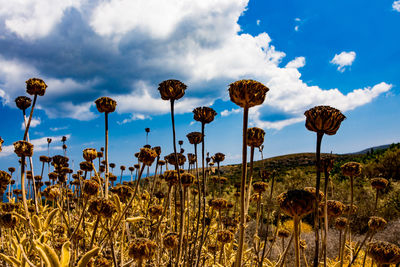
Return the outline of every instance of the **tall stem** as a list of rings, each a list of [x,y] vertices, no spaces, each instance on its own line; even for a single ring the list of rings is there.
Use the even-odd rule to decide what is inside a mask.
[[[105,162],[106,167],[105,180],[105,197],[106,199],[108,198],[108,194],[109,172],[108,155],[108,114],[109,113],[105,112],[105,158],[106,164]]]
[[[25,182],[25,156],[21,157],[21,183],[22,197],[25,214],[27,221],[27,225],[28,223],[30,231],[32,235],[33,236],[34,236],[34,232],[32,226],[30,222],[30,218],[28,209],[26,197]]]
[[[318,267],[319,255],[319,215],[318,217],[319,211],[319,202],[320,180],[320,155],[321,145],[323,134],[324,133],[318,132],[317,133],[316,155],[316,203],[314,213],[314,220],[315,242],[315,249],[313,266]]]
[[[300,257],[299,240],[299,219],[296,215],[294,218],[294,226],[295,244],[295,260],[296,267],[300,267]]]
[[[177,170],[178,176],[179,193],[180,197],[180,219],[179,238],[178,249],[177,253],[176,266],[179,266],[181,256],[183,239],[184,223],[184,207],[185,209],[184,197],[181,179],[180,176],[178,159],[176,145],[175,120],[174,122],[174,100],[170,100],[171,106],[171,118],[172,122],[173,138],[173,143],[175,159],[175,169]]]
[[[235,267],[240,267],[242,264],[242,260],[244,240],[245,220],[245,191],[247,168],[247,137],[248,115],[248,108],[246,107],[244,108],[243,125],[243,134],[242,139],[243,137],[242,156],[242,176],[241,181],[240,204],[240,211],[239,238],[238,251],[236,257]]]
[[[324,263],[324,267],[328,266],[327,265],[327,248],[328,230],[328,220],[327,203],[327,199],[328,191],[327,193],[329,178],[329,171],[328,173],[327,169],[324,169],[325,178],[324,191],[324,238],[323,243]]]
[[[33,113],[35,106],[37,98],[37,96],[35,93],[33,103],[31,109],[30,115],[28,121],[28,122],[25,129],[24,136],[23,140],[26,141],[30,125],[33,114]]]

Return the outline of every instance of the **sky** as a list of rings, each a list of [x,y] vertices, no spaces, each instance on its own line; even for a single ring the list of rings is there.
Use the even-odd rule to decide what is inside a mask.
[[[117,111],[109,115],[110,162],[131,167],[136,161],[134,155],[146,142],[145,127],[150,128],[149,143],[153,146],[162,146],[162,156],[172,152],[172,132],[169,102],[161,100],[157,87],[165,79],[179,79],[188,86],[184,97],[176,102],[176,123],[177,139],[184,141],[185,152],[194,152],[186,137],[187,132],[200,131],[200,124],[193,120],[192,110],[199,106],[211,106],[218,114],[214,121],[206,126],[206,150],[212,154],[219,152],[226,154],[225,164],[239,163],[241,159],[242,109],[230,101],[227,89],[230,83],[240,79],[253,79],[263,83],[269,88],[264,104],[250,109],[249,125],[265,129],[264,157],[293,153],[315,151],[316,133],[306,131],[304,111],[317,105],[328,105],[340,109],[347,117],[336,135],[323,137],[322,152],[345,153],[359,151],[369,147],[400,141],[399,107],[400,63],[400,0],[364,1],[224,0],[117,0],[99,1],[77,0],[22,0],[14,1],[0,0],[0,136],[4,139],[3,150],[0,154],[0,170],[18,166],[12,143],[23,138],[22,112],[16,108],[14,100],[17,96],[26,95],[25,80],[34,77],[42,78],[48,85],[46,94],[38,98],[30,131],[30,140],[35,145],[34,164],[36,169],[40,168],[39,155],[47,155],[47,137],[52,138],[49,155],[61,154],[61,136],[67,136],[67,154],[75,171],[82,160],[82,150],[91,147],[98,149],[104,145],[104,115],[97,111],[94,102],[98,97],[109,96],[117,101]],[[261,159],[258,151],[255,159]]]

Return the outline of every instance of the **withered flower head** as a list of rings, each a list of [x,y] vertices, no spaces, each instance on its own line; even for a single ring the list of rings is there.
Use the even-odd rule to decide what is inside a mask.
[[[39,157],[40,162],[44,163],[48,163],[52,160],[48,157],[43,155]]]
[[[198,107],[193,110],[194,116],[194,120],[198,121],[205,124],[211,123],[214,119],[214,118],[217,114],[217,112],[213,109],[209,107]]]
[[[97,158],[102,158],[103,156],[103,152],[99,151],[97,151]]]
[[[239,106],[243,108],[249,108],[257,105],[261,105],[264,102],[266,94],[269,90],[266,86],[259,82],[252,80],[239,80],[229,85],[229,93],[231,101]]]
[[[109,200],[102,198],[97,198],[92,200],[91,200],[89,204],[88,211],[90,213],[93,215],[97,215],[106,218],[110,219],[112,216],[117,210],[114,203],[110,200]]]
[[[15,172],[15,168],[13,167],[9,167],[8,170],[10,173],[14,173]]]
[[[161,155],[161,147],[159,146],[154,146],[156,147],[151,148],[156,151],[158,157],[159,156]]]
[[[327,208],[328,216],[331,217],[336,217],[341,216],[345,208],[345,206],[342,202],[333,200],[328,200],[327,203]]]
[[[47,142],[49,145],[52,141],[52,139],[51,138],[47,138]]]
[[[4,212],[11,212],[17,209],[18,205],[14,203],[9,202],[7,203],[1,203],[1,210]]]
[[[281,194],[277,197],[279,205],[284,213],[292,217],[302,217],[312,212],[315,202],[315,194],[309,192],[305,190],[290,190]]]
[[[177,183],[178,181],[178,174],[176,170],[168,170],[164,172],[163,177],[164,175],[164,179],[169,185],[173,185]]]
[[[337,109],[333,108],[329,106],[316,106],[306,111],[304,114],[306,117],[306,121],[305,125],[308,130],[329,135],[334,135],[339,128],[341,123],[346,117]]]
[[[357,206],[353,204],[352,207],[351,213],[350,210],[350,204],[346,205],[345,204],[344,213],[345,213],[349,214],[347,213],[355,214],[357,212],[358,208]]]
[[[27,93],[31,95],[36,95],[43,96],[45,93],[47,86],[45,82],[41,79],[37,78],[31,78],[26,81],[26,85]]]
[[[127,168],[123,165],[121,165],[120,168],[121,171],[125,171],[126,169]]]
[[[321,159],[320,170],[323,172],[327,171],[326,172],[330,173],[333,168],[334,162],[334,158],[329,156]]]
[[[54,200],[58,198],[61,194],[60,190],[58,186],[59,185],[52,185],[54,186],[49,186],[44,189],[42,193],[42,194],[46,199],[50,200]]]
[[[225,154],[219,152],[215,154],[214,157],[214,162],[218,162],[217,163],[224,161],[225,158]]]
[[[384,219],[380,217],[374,216],[370,217],[368,224],[369,229],[375,232],[383,230],[387,223],[388,222]]]
[[[34,148],[33,144],[30,143],[26,141],[21,140],[13,143],[14,147],[14,151],[17,155],[17,156],[21,157],[25,156],[26,157],[31,157],[33,154],[33,148]]]
[[[97,157],[97,153],[96,149],[92,148],[87,148],[83,150],[83,157],[85,160],[90,162],[96,159]]]
[[[148,166],[152,166],[151,165],[154,161],[157,156],[157,154],[155,150],[148,148],[141,148],[138,157],[139,161]]]
[[[116,167],[116,164],[114,163],[109,163],[109,167],[113,169],[114,168]]]
[[[227,230],[222,230],[217,232],[217,240],[222,243],[224,244],[229,243],[233,240],[234,236],[234,235],[231,231]]]
[[[61,155],[55,155],[57,156],[53,156],[52,159],[53,163],[57,165],[63,165],[68,164],[66,163],[70,160],[66,157]]]
[[[133,194],[132,190],[129,186],[123,185],[118,185],[112,188],[111,187],[111,192],[117,194],[121,201],[125,203],[126,202],[131,198]]]
[[[21,110],[25,110],[31,106],[31,104],[32,100],[28,97],[24,96],[20,96],[15,99],[16,106]]]
[[[81,170],[84,171],[89,172],[93,171],[93,163],[88,161],[84,161],[79,164]]]
[[[214,243],[209,243],[207,247],[208,252],[212,253],[216,253],[218,248],[216,244]]]
[[[336,218],[335,222],[335,226],[338,230],[342,230],[345,229],[346,226],[348,222],[347,218],[343,217],[339,217],[337,218]]]
[[[166,80],[160,83],[158,89],[163,100],[177,100],[184,96],[187,87],[185,84],[178,80],[170,79],[171,80]]]
[[[226,199],[222,198],[218,198],[214,199],[211,199],[209,202],[209,206],[213,207],[213,208],[218,210],[225,209],[227,206],[228,201]]]
[[[400,249],[397,245],[387,242],[381,241],[377,241],[375,242],[369,242],[367,246],[367,254],[380,266],[382,266],[392,264],[396,264],[400,262]]]
[[[264,140],[265,132],[263,129],[255,127],[254,127],[247,129],[247,145],[251,147],[259,147],[263,144]]]
[[[187,156],[189,164],[195,164],[196,160],[197,159],[195,154],[191,153],[188,153]]]
[[[130,257],[137,261],[141,261],[146,259],[150,259],[154,256],[157,246],[155,242],[146,238],[134,238],[130,244],[129,243],[128,253]]]
[[[11,179],[11,175],[5,171],[0,170],[0,184],[3,185],[8,185],[10,183]]]
[[[2,213],[4,214],[0,214],[0,226],[6,228],[14,228],[17,224],[17,217],[13,215],[10,213]]]
[[[2,150],[2,145],[4,142],[4,141],[0,136],[0,153]]]
[[[194,144],[196,145],[201,143],[203,139],[203,136],[201,132],[192,132],[186,135],[190,144]]]
[[[279,229],[278,232],[278,237],[282,238],[286,238],[290,236],[290,231],[289,231],[286,229]]]
[[[157,217],[161,216],[163,209],[162,205],[154,205],[149,207],[149,213],[152,218],[159,218]]]
[[[52,172],[48,174],[50,180],[56,180],[58,176],[58,174],[54,172]]]
[[[258,182],[253,183],[253,188],[256,193],[260,194],[264,193],[267,189],[268,188],[268,184],[265,182],[260,181]]]
[[[117,103],[116,102],[116,101],[108,97],[99,97],[95,102],[97,108],[100,113],[111,113],[115,111]]]
[[[343,175],[353,177],[359,176],[360,175],[362,170],[362,166],[360,163],[356,162],[347,162],[341,166],[341,168]]]
[[[131,172],[133,172],[135,169],[136,168],[131,166],[127,169]]]
[[[316,195],[316,188],[314,187],[305,187],[304,190],[309,192],[315,195],[314,196]],[[324,198],[324,193],[321,191],[319,191],[319,201],[323,200]]]
[[[165,234],[163,238],[163,244],[166,249],[171,250],[175,249],[178,246],[179,242],[179,237],[177,233],[173,232],[168,232],[170,233]]]
[[[87,196],[92,196],[97,194],[99,189],[99,184],[92,180],[84,180],[82,183],[82,192]]]
[[[371,180],[371,186],[376,189],[382,189],[386,188],[386,187],[388,184],[389,183],[387,179],[383,178],[374,178],[372,179]]]
[[[138,169],[140,168],[140,164],[134,164],[134,166],[137,170]]]
[[[182,186],[187,187],[193,184],[194,178],[195,178],[194,175],[187,172],[185,172],[181,174],[181,180]]]

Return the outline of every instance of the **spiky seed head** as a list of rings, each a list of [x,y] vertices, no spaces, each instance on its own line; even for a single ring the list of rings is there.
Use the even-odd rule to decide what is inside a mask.
[[[24,96],[20,96],[16,98],[15,101],[17,108],[21,110],[25,110],[29,108],[31,105],[32,100],[28,97]]]
[[[201,132],[192,132],[186,135],[190,144],[196,145],[201,143],[203,139],[203,136]]]
[[[90,162],[96,159],[97,157],[97,153],[96,149],[92,148],[87,148],[83,150],[83,157],[85,160]]]
[[[170,79],[171,80],[166,80],[160,83],[158,89],[163,100],[177,100],[183,97],[185,93],[185,91],[187,87],[185,84],[178,80]]]
[[[372,179],[371,180],[371,186],[376,189],[382,189],[386,188],[389,182],[387,179],[383,178],[374,178]]]
[[[347,162],[341,166],[341,170],[343,175],[351,177],[355,177],[360,175],[362,170],[362,164],[361,164],[357,162]]]
[[[344,230],[348,222],[347,218],[343,217],[337,217],[335,221],[335,225],[336,229],[340,230]]]
[[[286,229],[279,229],[278,232],[278,237],[283,238],[288,238],[290,235],[290,231]]]
[[[233,240],[234,236],[234,235],[231,231],[227,230],[222,230],[217,232],[217,240],[222,243],[224,244],[229,243]]]
[[[26,141],[21,140],[13,143],[14,147],[14,152],[20,157],[31,157],[33,154],[34,145]]]
[[[151,166],[157,156],[157,154],[155,150],[148,148],[141,148],[138,157],[139,161],[148,166]]]
[[[306,117],[306,121],[305,125],[308,130],[329,135],[334,135],[338,130],[340,126],[342,121],[346,118],[339,110],[329,106],[316,106],[303,113]]]
[[[180,175],[181,179],[182,186],[187,187],[193,184],[194,178],[195,178],[194,175],[187,172],[184,172],[184,173]]]
[[[286,192],[279,195],[277,199],[280,206],[283,212],[288,215],[292,217],[302,217],[312,212],[315,202],[315,194],[305,190],[290,190]]]
[[[369,242],[367,245],[367,255],[371,257],[377,264],[381,266],[383,265],[396,264],[400,262],[400,248],[396,245],[388,242],[380,241],[377,241],[373,242]]]
[[[260,105],[265,101],[266,94],[269,90],[269,88],[259,82],[252,80],[239,80],[229,85],[229,93],[231,101],[239,106],[243,108],[249,108],[255,106]]]
[[[316,195],[316,188],[314,187],[305,187],[304,190],[309,192],[315,195]],[[319,191],[319,196],[318,194],[319,200],[320,202],[323,198],[324,200],[324,193],[321,191]]]
[[[254,127],[247,129],[247,145],[251,147],[259,147],[263,144],[264,140],[265,132],[263,129],[255,127]]]
[[[387,221],[383,218],[375,216],[371,216],[368,222],[368,225],[369,229],[375,232],[380,231],[384,229],[387,223]]]
[[[47,86],[45,82],[41,79],[37,78],[31,78],[26,81],[26,90],[28,94],[32,95],[36,95],[43,96],[45,93]]]
[[[154,256],[157,246],[155,242],[146,238],[134,238],[129,245],[128,252],[129,256],[135,260],[137,261],[141,261],[146,259],[150,259]]]
[[[88,161],[84,161],[79,164],[81,170],[84,171],[89,172],[93,171],[93,163]]]
[[[253,188],[256,193],[260,194],[264,193],[267,189],[268,187],[268,183],[260,181],[258,182],[253,183]]]
[[[327,203],[327,208],[328,216],[331,217],[337,217],[343,214],[344,208],[345,210],[345,206],[342,202],[334,200],[328,200]]]
[[[198,107],[193,110],[194,117],[194,121],[195,120],[205,124],[211,123],[214,119],[217,114],[217,112],[213,109],[209,107]]]
[[[115,111],[117,103],[116,101],[109,97],[99,97],[95,102],[97,108],[100,113],[111,113]]]
[[[92,180],[84,180],[82,183],[82,189],[83,193],[87,196],[92,196],[97,195],[97,194],[99,190],[99,184]]]
[[[50,186],[46,187],[43,191],[42,194],[46,199],[50,200],[54,200],[58,198],[61,194],[60,190],[58,185],[52,185],[54,186]]]

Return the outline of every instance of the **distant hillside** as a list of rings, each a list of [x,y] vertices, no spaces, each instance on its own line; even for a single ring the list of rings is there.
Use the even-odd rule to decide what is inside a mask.
[[[350,153],[348,154],[367,154],[368,152],[375,151],[380,150],[384,150],[390,147],[391,145],[392,144],[388,144],[384,145],[378,146],[368,148],[358,152]]]

